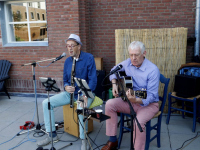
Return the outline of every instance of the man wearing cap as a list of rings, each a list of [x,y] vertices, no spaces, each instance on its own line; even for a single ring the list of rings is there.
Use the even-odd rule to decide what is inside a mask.
[[[68,52],[71,57],[69,57],[65,60],[64,67],[63,76],[64,88],[64,92],[62,92],[54,96],[50,97],[51,112],[52,128],[52,134],[53,140],[54,142],[58,142],[58,138],[55,127],[55,121],[53,112],[53,108],[69,104],[70,102],[70,93],[74,93],[74,101],[76,101],[78,97],[78,91],[80,90],[77,85],[76,87],[71,86],[71,72],[72,68],[73,58],[74,56],[76,59],[75,73],[75,77],[83,79],[88,83],[90,89],[93,91],[95,90],[97,84],[97,80],[96,69],[94,58],[92,54],[81,51],[81,48],[82,44],[79,36],[75,34],[71,34],[67,40],[65,40],[66,46]],[[51,136],[49,115],[48,104],[48,99],[45,99],[42,104],[43,104],[43,110],[45,126],[46,130],[49,134],[49,136],[42,141],[38,142],[37,145],[39,146],[43,146],[48,145],[51,141]],[[85,150],[85,138],[83,126],[84,126],[83,121],[83,116],[79,114],[79,121],[80,119],[79,125],[80,137],[82,140],[81,150]],[[84,96],[84,100],[88,108],[90,106],[93,101],[93,99],[85,97]],[[86,132],[87,130],[87,124],[86,126]],[[81,109],[83,108],[78,108]]]

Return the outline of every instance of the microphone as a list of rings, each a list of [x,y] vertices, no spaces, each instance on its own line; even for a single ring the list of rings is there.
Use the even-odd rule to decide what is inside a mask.
[[[113,70],[109,73],[109,75],[113,74],[122,68],[123,66],[121,64],[118,66]]]
[[[56,59],[51,62],[53,63],[61,59],[66,56],[66,53],[64,53],[58,57],[56,57]]]

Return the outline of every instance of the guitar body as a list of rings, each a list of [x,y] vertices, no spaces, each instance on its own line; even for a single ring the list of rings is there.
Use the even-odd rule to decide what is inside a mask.
[[[121,71],[120,71],[115,74],[118,76],[119,80],[117,80],[118,85],[118,89],[119,95],[123,100],[126,100],[125,95],[124,97],[123,91],[124,89],[124,93],[125,92],[130,89],[132,95],[134,95],[141,98],[146,99],[147,95],[147,94],[146,90],[142,89],[137,91],[132,90],[133,88],[133,80],[131,76],[126,76],[126,73]]]

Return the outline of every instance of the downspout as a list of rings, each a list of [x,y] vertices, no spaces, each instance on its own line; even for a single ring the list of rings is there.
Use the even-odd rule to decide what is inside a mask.
[[[200,13],[200,9],[199,11],[200,7],[200,0],[196,0],[196,11],[195,26],[195,35],[196,39],[194,52],[194,56],[198,56],[197,55],[199,56],[199,42],[200,38],[199,40],[200,36],[199,34],[200,24],[200,19],[199,21]]]

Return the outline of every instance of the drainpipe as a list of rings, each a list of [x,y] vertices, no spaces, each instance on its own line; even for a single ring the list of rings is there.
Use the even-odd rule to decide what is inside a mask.
[[[196,12],[195,27],[195,34],[196,40],[195,45],[194,56],[198,55],[199,57],[199,42],[200,38],[199,40],[200,36],[199,34],[200,26],[200,19],[199,21],[200,13],[200,0],[196,0]]]

